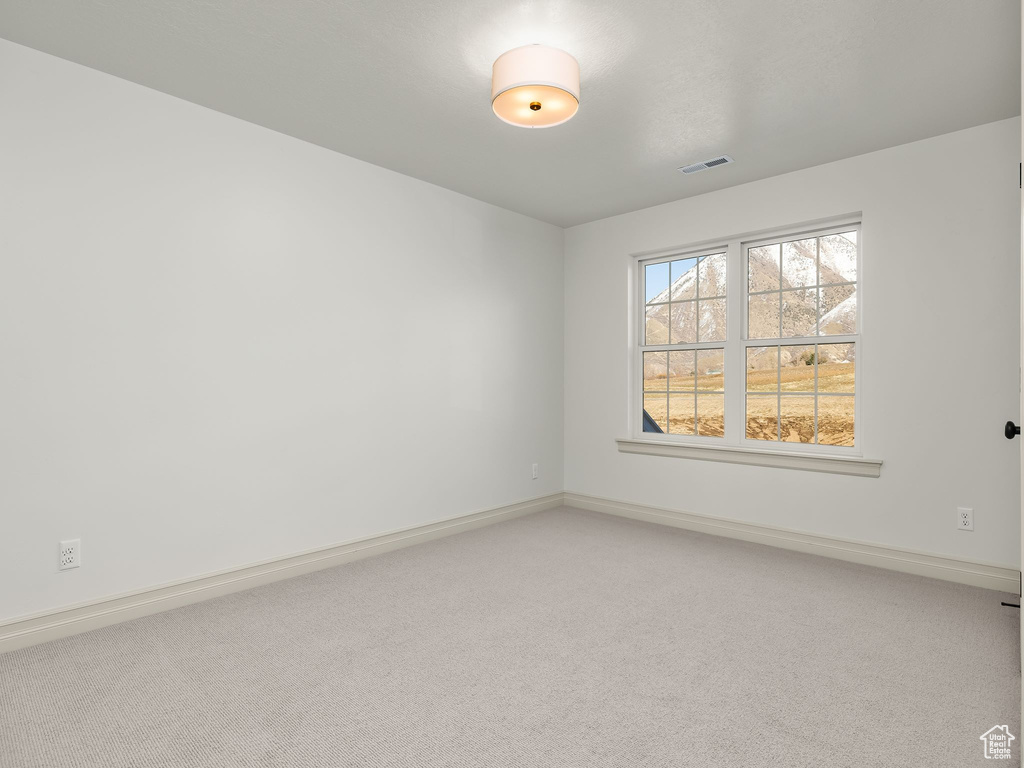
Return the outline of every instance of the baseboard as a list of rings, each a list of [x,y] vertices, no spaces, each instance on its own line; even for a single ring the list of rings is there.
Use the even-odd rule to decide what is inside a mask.
[[[351,541],[128,593],[0,622],[0,653],[96,629],[330,567],[557,507],[562,504],[563,493],[556,493],[547,496]]]
[[[330,567],[564,505],[618,516],[712,534],[1010,593],[1019,594],[1019,572],[1013,568],[940,555],[801,532],[769,526],[648,506],[570,492],[560,493],[399,530],[159,586],[0,622],[0,653],[96,629]]]
[[[570,492],[565,492],[563,501],[567,506],[763,544],[908,573],[1015,594],[1019,591],[1019,571],[1009,567],[887,546],[806,533],[780,528],[647,506]]]

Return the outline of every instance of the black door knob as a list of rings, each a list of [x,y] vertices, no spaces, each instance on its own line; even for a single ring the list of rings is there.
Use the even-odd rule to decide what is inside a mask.
[[[1008,421],[1005,425],[1004,432],[1006,439],[1012,439],[1016,436],[1021,434],[1021,427],[1016,425],[1012,421]]]

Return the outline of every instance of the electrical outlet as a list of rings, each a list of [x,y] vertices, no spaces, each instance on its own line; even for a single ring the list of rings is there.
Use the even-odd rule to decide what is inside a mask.
[[[973,531],[974,527],[973,508],[957,508],[957,526],[958,530],[969,531]]]
[[[539,468],[537,463],[532,463],[532,479],[537,480],[539,477]]]
[[[78,538],[74,540],[66,540],[60,542],[60,547],[59,570],[66,570],[76,568],[81,565],[81,542]]]

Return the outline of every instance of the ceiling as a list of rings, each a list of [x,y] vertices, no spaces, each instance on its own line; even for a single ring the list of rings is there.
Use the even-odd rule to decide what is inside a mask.
[[[1020,5],[1018,0],[584,0],[362,0],[4,0],[0,5],[0,36],[334,150],[565,227],[1020,114]],[[533,41],[563,47],[581,63],[581,109],[570,123],[543,131],[517,128],[501,123],[489,110],[491,62],[505,50]],[[736,163],[685,177],[675,168],[726,153]]]

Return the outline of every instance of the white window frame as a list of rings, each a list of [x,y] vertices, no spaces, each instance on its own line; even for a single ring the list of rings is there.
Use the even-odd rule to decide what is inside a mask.
[[[822,471],[875,477],[879,476],[881,460],[864,458],[862,396],[868,381],[864,340],[865,330],[863,314],[865,284],[863,227],[860,213],[833,219],[746,234],[681,247],[630,254],[631,279],[628,408],[629,437],[618,440],[620,451]],[[758,245],[851,231],[858,231],[857,280],[857,333],[848,335],[801,337],[786,339],[748,339],[747,249]],[[747,347],[848,343],[856,344],[856,363],[854,447],[750,439],[746,437],[746,357]],[[643,352],[725,347],[725,437],[678,435],[643,432]],[[727,333],[725,342],[646,346],[644,316],[646,304],[645,265],[726,252]]]

